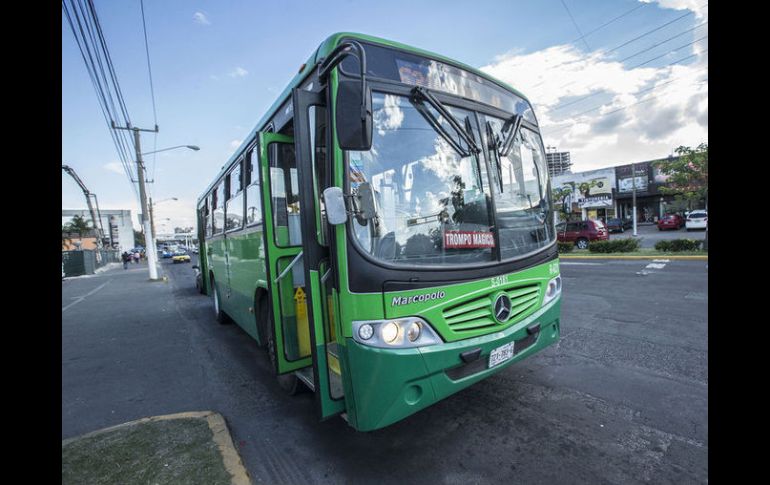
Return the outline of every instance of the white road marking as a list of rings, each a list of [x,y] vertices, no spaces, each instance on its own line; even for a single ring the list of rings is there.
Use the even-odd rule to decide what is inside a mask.
[[[671,261],[668,259],[654,259],[653,262],[656,263],[667,263]]]
[[[87,297],[93,295],[105,286],[110,283],[111,280],[108,281],[99,286],[85,295],[78,297],[72,297],[75,301],[64,307],[62,307],[62,312],[66,311],[69,308],[82,301]]]
[[[662,269],[667,265],[664,263],[650,263],[644,268],[647,269]]]

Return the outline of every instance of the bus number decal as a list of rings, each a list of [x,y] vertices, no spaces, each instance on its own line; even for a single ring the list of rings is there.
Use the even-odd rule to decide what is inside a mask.
[[[501,286],[508,283],[509,282],[508,277],[508,275],[500,275],[502,276],[497,276],[492,278],[491,281],[491,285],[493,288],[496,287]]]

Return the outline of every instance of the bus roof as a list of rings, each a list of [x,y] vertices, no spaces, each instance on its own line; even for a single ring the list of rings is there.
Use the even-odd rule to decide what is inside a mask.
[[[419,55],[425,56],[454,65],[495,83],[529,102],[527,97],[511,86],[473,67],[442,55],[397,42],[364,34],[351,32],[337,32],[326,38],[302,66],[302,68],[292,79],[252,130],[223,166],[197,200],[196,210],[202,199],[208,195],[227,170],[253,141],[258,132],[262,130],[278,109],[290,96],[293,89],[298,86],[314,67],[319,60],[327,56],[338,44],[342,38],[351,38],[366,41],[400,49]]]

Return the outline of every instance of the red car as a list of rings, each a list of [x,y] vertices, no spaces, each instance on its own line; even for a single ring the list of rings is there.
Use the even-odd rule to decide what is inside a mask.
[[[660,218],[657,224],[659,230],[670,229],[677,230],[685,226],[685,219],[677,214],[667,214]]]
[[[561,223],[556,226],[558,242],[574,242],[579,249],[586,249],[590,241],[605,240],[609,240],[609,233],[604,223],[599,220],[588,220],[584,221],[574,221],[565,223]]]

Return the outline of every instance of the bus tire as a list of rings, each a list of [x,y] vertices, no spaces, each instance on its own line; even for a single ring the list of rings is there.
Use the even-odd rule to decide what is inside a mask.
[[[284,374],[278,374],[278,372],[274,326],[271,321],[271,313],[269,309],[269,305],[263,305],[260,309],[260,313],[266,316],[267,326],[267,348],[271,369],[275,376],[280,388],[289,395],[296,395],[301,388],[300,381],[294,373]]]
[[[220,304],[221,300],[219,296],[219,290],[215,280],[212,277],[211,282],[212,285],[213,303],[216,321],[221,325],[224,325],[230,323],[230,319],[222,309]]]
[[[269,303],[269,299],[266,293],[260,294],[260,290],[257,290],[254,301],[255,305],[255,322],[259,338],[259,347],[267,349],[267,331],[269,314],[267,312]]]

